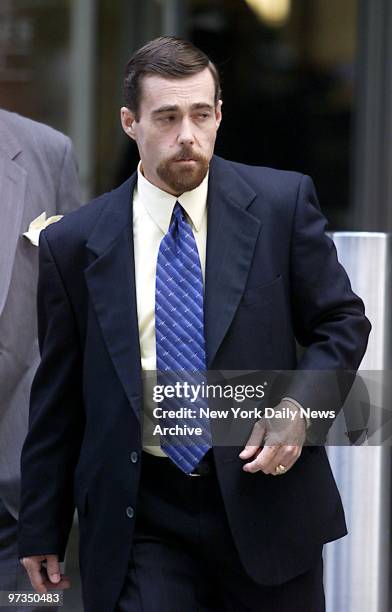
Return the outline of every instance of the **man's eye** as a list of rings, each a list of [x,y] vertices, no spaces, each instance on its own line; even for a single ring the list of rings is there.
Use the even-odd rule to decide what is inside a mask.
[[[158,118],[164,123],[170,123],[174,122],[176,118],[175,115],[169,115]]]
[[[200,119],[205,119],[209,118],[210,114],[207,112],[200,112],[202,113],[198,113],[200,114],[198,115]]]

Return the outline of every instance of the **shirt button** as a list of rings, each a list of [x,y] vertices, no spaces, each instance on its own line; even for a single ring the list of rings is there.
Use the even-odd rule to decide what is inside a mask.
[[[139,456],[138,458],[138,453],[135,451],[134,450],[131,454],[130,458],[132,463],[137,463]]]
[[[134,511],[133,507],[130,506],[126,508],[126,513],[128,517],[129,518],[133,518],[134,516]]]

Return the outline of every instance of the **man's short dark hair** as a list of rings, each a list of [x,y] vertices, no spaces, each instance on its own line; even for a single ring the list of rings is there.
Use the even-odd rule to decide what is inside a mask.
[[[133,54],[127,63],[124,80],[123,89],[125,104],[135,114],[137,121],[139,117],[141,90],[141,81],[145,75],[157,75],[167,78],[183,78],[201,72],[206,68],[210,69],[215,85],[215,105],[219,101],[221,94],[220,80],[218,70],[205,53],[190,42],[176,37],[159,37],[147,43]]]

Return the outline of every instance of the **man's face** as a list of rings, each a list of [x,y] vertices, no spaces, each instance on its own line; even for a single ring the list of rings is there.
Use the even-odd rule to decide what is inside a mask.
[[[157,75],[149,75],[143,78],[141,85],[141,96],[138,122],[133,113],[126,107],[121,108],[121,120],[125,132],[136,141],[139,151],[144,177],[160,189],[177,196],[184,192],[192,190],[200,184],[206,175],[213,152],[217,132],[221,119],[221,100],[215,106],[215,84],[210,70],[207,68],[199,73],[185,78],[164,78]]]

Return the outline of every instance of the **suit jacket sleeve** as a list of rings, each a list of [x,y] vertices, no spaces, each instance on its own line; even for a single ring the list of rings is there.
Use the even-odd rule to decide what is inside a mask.
[[[303,407],[320,410],[340,409],[349,391],[365,351],[371,326],[365,315],[363,302],[352,290],[347,274],[339,262],[333,241],[326,234],[326,220],[320,210],[313,182],[308,176],[304,176],[300,183],[292,231],[291,252],[291,298],[294,329],[297,340],[304,349],[286,395],[295,398]],[[333,420],[322,419],[317,425],[320,439],[325,436]]]
[[[58,214],[62,214],[63,215],[79,207],[81,198],[76,158],[73,146],[71,141],[68,137],[64,137],[64,152],[60,174],[57,196],[56,209]]]
[[[84,416],[82,400],[82,362],[80,344],[73,311],[46,236],[42,231],[40,243],[40,269],[38,289],[38,320],[39,340],[42,359],[33,383],[30,404],[29,431],[23,447],[21,461],[22,483],[21,504],[19,522],[19,557],[40,554],[57,554],[63,559],[74,512],[73,479],[84,429]]]

